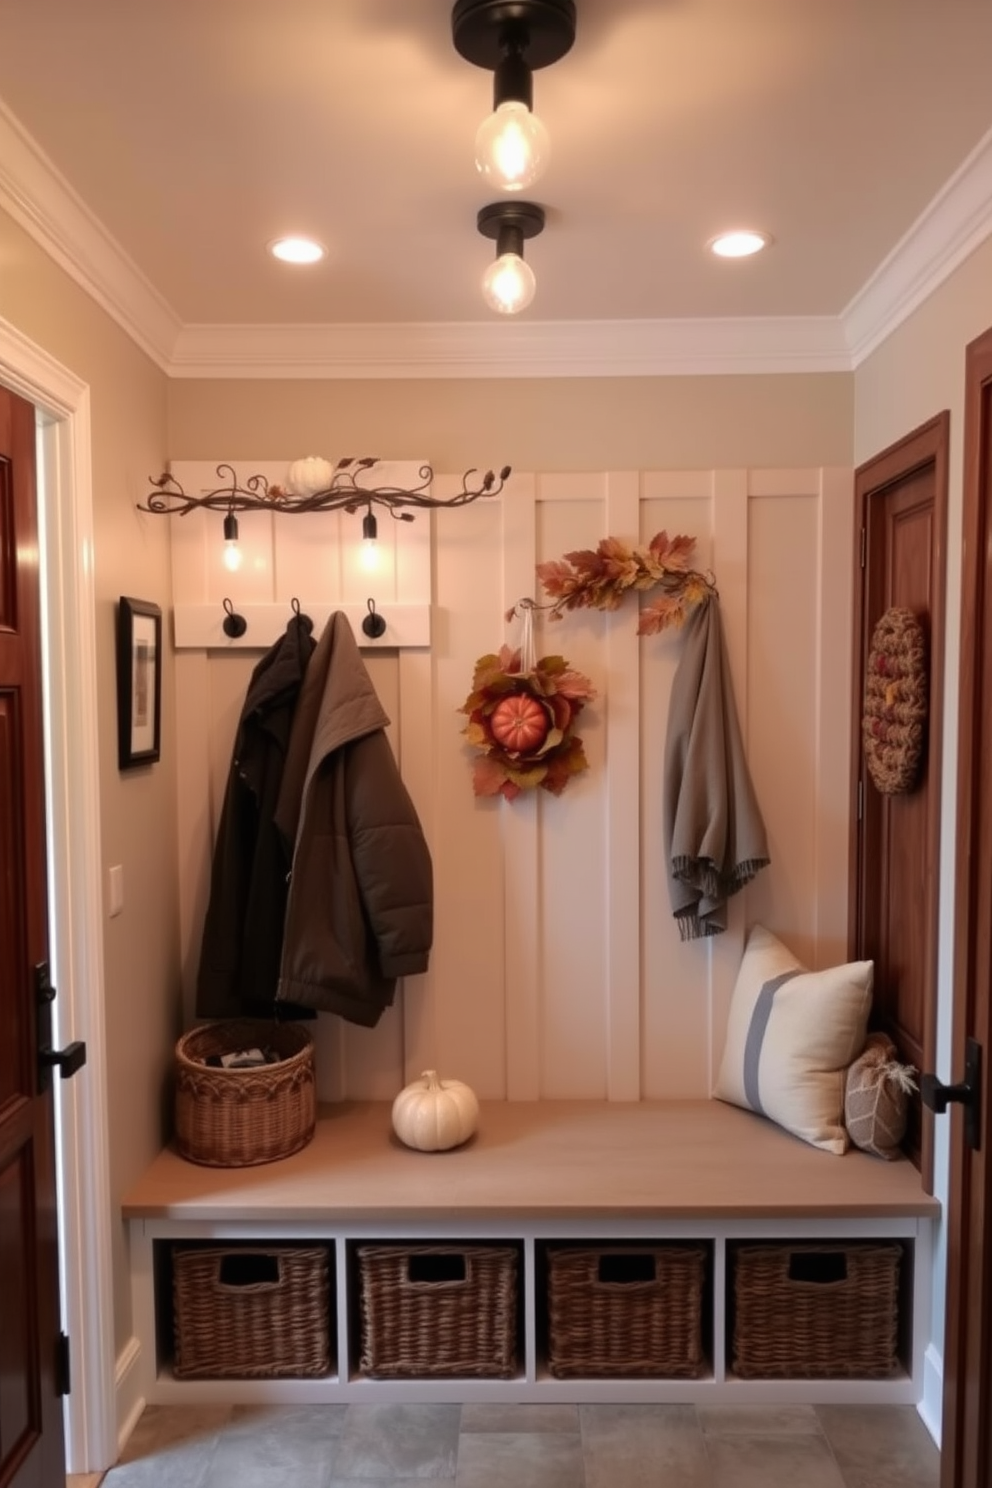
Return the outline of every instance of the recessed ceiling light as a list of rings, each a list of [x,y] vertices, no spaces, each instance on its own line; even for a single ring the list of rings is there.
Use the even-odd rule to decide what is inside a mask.
[[[275,240],[268,245],[269,252],[280,261],[295,264],[310,264],[320,261],[325,255],[326,249],[319,243],[309,238],[294,236]]]
[[[758,252],[770,244],[772,240],[769,234],[752,230],[734,230],[720,235],[711,240],[708,246],[715,255],[728,258],[736,258],[749,256]]]

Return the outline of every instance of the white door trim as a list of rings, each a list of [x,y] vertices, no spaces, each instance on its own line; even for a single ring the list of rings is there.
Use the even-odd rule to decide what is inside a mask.
[[[87,1043],[87,1066],[74,1080],[56,1083],[60,1247],[63,1325],[71,1340],[72,1390],[65,1403],[67,1470],[74,1473],[108,1468],[117,1457],[110,1197],[105,1058],[93,527],[89,386],[0,317],[0,382],[35,404],[39,415],[39,493],[49,835],[50,956],[58,995],[54,1008],[56,1040],[61,1044],[78,1037]]]

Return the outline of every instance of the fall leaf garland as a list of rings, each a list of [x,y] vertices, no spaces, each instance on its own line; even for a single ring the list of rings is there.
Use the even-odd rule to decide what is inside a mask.
[[[560,620],[565,612],[586,607],[610,611],[617,610],[627,595],[661,588],[661,594],[642,609],[637,630],[640,635],[655,634],[671,626],[681,627],[692,607],[716,593],[713,577],[689,567],[696,539],[681,535],[671,538],[662,530],[645,546],[630,546],[611,536],[601,540],[595,550],[585,549],[565,554],[563,559],[538,564],[537,574],[552,602],[548,607],[550,619]]]
[[[570,668],[561,655],[541,657],[530,670],[521,670],[521,652],[504,645],[498,653],[485,655],[476,664],[471,693],[459,711],[468,715],[469,721],[463,731],[469,743],[482,753],[474,764],[473,785],[476,796],[502,796],[511,802],[523,791],[539,787],[559,796],[571,779],[589,767],[581,740],[574,732],[574,724],[585,703],[596,695],[588,677]]]

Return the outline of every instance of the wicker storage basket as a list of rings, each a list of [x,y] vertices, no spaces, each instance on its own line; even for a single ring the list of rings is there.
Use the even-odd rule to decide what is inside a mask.
[[[514,1246],[390,1245],[359,1245],[357,1252],[360,1275],[361,1317],[360,1373],[373,1378],[419,1376],[511,1378],[516,1372],[518,1254]]]
[[[743,1378],[798,1377],[885,1378],[898,1371],[898,1301],[901,1248],[897,1243],[852,1242],[829,1245],[805,1244],[740,1245],[734,1252],[734,1320],[732,1362],[734,1373]]]
[[[704,1245],[663,1244],[643,1246],[547,1248],[549,1324],[548,1367],[555,1377],[698,1377],[703,1370],[702,1303],[707,1251]]]
[[[174,1371],[177,1378],[263,1378],[324,1376],[330,1371],[330,1287],[328,1247],[176,1247],[172,1250],[175,1354]]]
[[[175,1134],[178,1152],[189,1161],[215,1167],[239,1167],[269,1162],[297,1152],[311,1140],[315,1129],[316,1103],[312,1035],[298,1023],[252,1020],[229,1020],[199,1027],[182,1036],[176,1047]],[[234,1052],[254,1046],[272,1047],[282,1056],[280,1062],[251,1069],[228,1069],[209,1066],[203,1062],[208,1056]]]

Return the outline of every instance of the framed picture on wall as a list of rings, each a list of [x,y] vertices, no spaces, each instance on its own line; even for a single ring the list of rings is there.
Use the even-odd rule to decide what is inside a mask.
[[[123,596],[119,600],[117,616],[117,684],[119,769],[157,762],[160,757],[161,661],[162,615],[160,607],[152,603]]]

